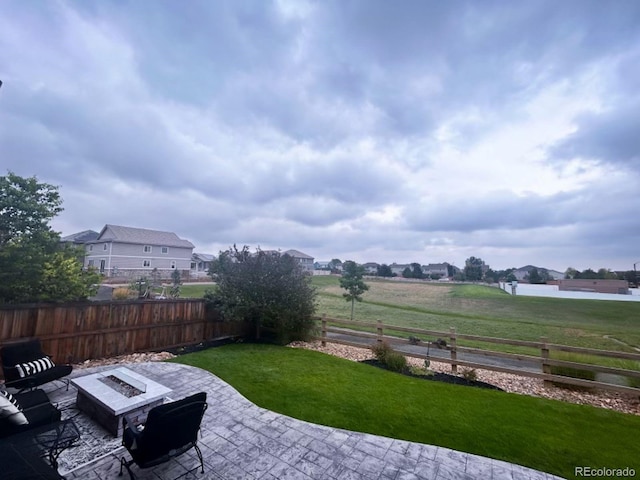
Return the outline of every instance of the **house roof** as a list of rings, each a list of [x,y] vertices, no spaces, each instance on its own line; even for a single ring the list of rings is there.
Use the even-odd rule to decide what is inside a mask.
[[[95,231],[91,230],[86,230],[81,232],[75,233],[64,237],[59,240],[62,242],[70,242],[80,244],[88,243],[97,239],[99,235],[99,233]]]
[[[314,257],[308,255],[304,253],[294,249],[289,249],[291,250],[288,250],[283,253],[292,257],[297,258],[309,259],[313,260]]]
[[[210,262],[214,260],[215,256],[211,254],[195,253],[193,253],[192,256],[193,259],[205,262]]]
[[[447,263],[441,263],[437,264],[429,264],[425,266],[423,264],[422,268],[425,269],[445,269],[449,266],[448,265]]]
[[[98,237],[95,241],[90,243],[97,243],[107,241],[126,243],[149,245],[158,245],[172,247],[194,248],[193,244],[187,240],[179,238],[175,233],[138,228],[106,224],[103,228]]]

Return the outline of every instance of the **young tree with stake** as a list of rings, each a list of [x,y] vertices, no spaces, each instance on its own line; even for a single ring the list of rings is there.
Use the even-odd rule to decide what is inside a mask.
[[[359,265],[352,261],[347,261],[343,263],[343,273],[340,282],[340,286],[348,292],[343,294],[346,301],[351,301],[351,319],[353,322],[354,312],[354,307],[355,301],[362,302],[362,294],[369,290],[369,286],[363,281],[365,270],[363,266]]]

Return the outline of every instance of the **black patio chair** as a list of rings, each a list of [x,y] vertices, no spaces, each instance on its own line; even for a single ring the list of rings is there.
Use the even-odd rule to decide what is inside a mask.
[[[202,454],[197,444],[197,438],[203,416],[207,407],[205,392],[201,392],[180,400],[155,407],[149,411],[145,425],[136,425],[128,416],[123,417],[123,425],[124,429],[122,442],[133,459],[127,461],[122,456],[119,476],[123,475],[123,467],[127,468],[131,480],[136,479],[130,467],[134,463],[143,469],[149,468],[168,461],[194,448],[198,456],[200,463],[201,472],[204,473],[204,466]]]
[[[69,388],[69,380],[64,378],[72,372],[72,365],[55,365],[49,356],[44,353],[39,339],[4,345],[0,351],[6,388],[16,388],[20,391],[32,389],[55,380],[63,380]]]

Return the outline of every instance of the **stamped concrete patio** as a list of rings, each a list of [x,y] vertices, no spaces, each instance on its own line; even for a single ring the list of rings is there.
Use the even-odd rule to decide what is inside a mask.
[[[272,412],[256,406],[223,381],[210,373],[194,367],[171,363],[155,362],[125,365],[130,369],[172,389],[171,398],[176,399],[201,391],[207,392],[209,407],[203,419],[199,444],[204,457],[205,471],[193,470],[199,463],[193,451],[150,470],[141,470],[134,466],[134,471],[140,480],[173,479],[181,475],[185,479],[257,479],[270,480],[293,479],[320,479],[341,480],[355,479],[406,480],[413,479],[436,480],[470,479],[501,480],[538,480],[560,478],[549,474],[504,462],[434,446],[421,444],[312,424]],[[64,473],[67,479],[119,479],[119,458],[124,455],[130,458],[121,446],[96,459],[89,453],[90,462]],[[76,394],[74,387],[67,390],[53,386],[46,388],[52,401],[65,405],[71,405]],[[115,367],[106,366],[73,371],[72,378]],[[67,454],[81,454],[84,445],[80,444]],[[112,446],[117,447],[117,442],[111,439]]]

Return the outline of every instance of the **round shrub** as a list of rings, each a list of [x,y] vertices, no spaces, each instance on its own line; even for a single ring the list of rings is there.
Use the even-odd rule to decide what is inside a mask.
[[[390,370],[396,372],[401,372],[405,369],[407,365],[407,361],[405,356],[395,351],[391,351],[387,353],[385,359],[385,363]]]
[[[390,345],[386,342],[376,342],[371,348],[373,354],[379,362],[386,364],[386,358],[389,353],[394,351],[393,350]]]
[[[128,299],[132,297],[132,293],[128,288],[122,287],[121,288],[117,288],[113,290],[112,294],[112,298],[115,300],[124,300]]]

